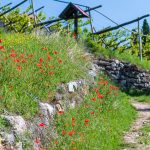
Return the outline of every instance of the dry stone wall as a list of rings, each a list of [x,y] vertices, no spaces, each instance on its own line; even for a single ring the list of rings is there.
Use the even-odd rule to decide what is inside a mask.
[[[139,68],[135,65],[131,64],[131,63],[118,60],[114,59],[108,59],[102,58],[100,57],[99,59],[94,62],[101,68],[99,69],[104,71],[114,80],[124,89],[129,90],[131,89],[140,91],[146,93],[150,94],[150,70],[144,70]]]

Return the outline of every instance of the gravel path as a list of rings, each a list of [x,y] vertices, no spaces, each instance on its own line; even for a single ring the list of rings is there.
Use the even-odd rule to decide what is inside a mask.
[[[138,112],[138,116],[134,123],[129,131],[129,132],[126,133],[124,137],[125,144],[130,145],[129,147],[122,149],[125,150],[150,150],[150,145],[144,145],[139,143],[138,140],[141,135],[140,131],[139,131],[143,126],[145,124],[149,122],[150,122],[150,104],[138,102],[133,101],[135,102],[132,102],[133,107],[135,107],[135,108]]]

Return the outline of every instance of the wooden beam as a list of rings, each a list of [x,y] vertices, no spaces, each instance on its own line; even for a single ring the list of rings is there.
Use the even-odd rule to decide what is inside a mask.
[[[28,0],[25,0],[21,2],[10,9],[0,14],[0,17],[8,13],[21,5],[27,1]]]
[[[131,24],[138,21],[142,19],[150,16],[150,14],[148,14],[143,16],[142,16],[138,18],[128,22],[126,22],[117,26],[106,29],[99,31],[93,34],[100,34],[104,33],[118,29],[121,27]]]
[[[6,7],[11,5],[13,3],[9,3],[5,5],[1,7],[0,6],[0,10]]]

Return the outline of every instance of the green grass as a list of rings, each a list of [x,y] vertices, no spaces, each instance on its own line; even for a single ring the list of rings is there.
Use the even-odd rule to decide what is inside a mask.
[[[108,94],[111,88],[110,80],[108,85],[97,85],[96,87],[101,95],[105,96],[102,98],[98,98],[96,92],[93,92],[92,88],[89,95],[85,97],[85,100],[81,106],[77,108],[70,110],[62,115],[56,115],[56,125],[59,136],[52,144],[50,147],[54,149],[65,149],[69,150],[74,149],[80,150],[84,149],[97,150],[115,150],[119,149],[122,145],[123,141],[123,135],[124,131],[128,130],[132,121],[133,121],[136,115],[135,111],[131,106],[129,102],[130,97],[123,93],[118,90],[112,90],[110,94]],[[87,118],[89,121],[88,123],[84,123]],[[98,83],[104,83],[101,79]],[[91,100],[92,98],[96,98],[96,101]],[[74,135],[68,135],[72,133]],[[90,114],[93,112],[95,114]]]
[[[145,102],[150,103],[150,95],[142,95],[138,96],[132,96],[131,98],[134,100],[141,102]]]
[[[56,34],[47,38],[42,37],[38,38],[29,35],[15,34],[2,34],[0,38],[4,41],[0,45],[2,45],[6,48],[0,50],[1,51],[0,60],[0,92],[1,98],[0,105],[0,112],[2,112],[4,108],[13,113],[18,113],[22,115],[27,118],[29,118],[35,114],[36,114],[38,108],[35,99],[36,97],[42,101],[51,101],[55,93],[56,88],[61,82],[66,83],[70,81],[85,77],[86,76],[85,71],[87,63],[83,57],[83,50],[82,46],[78,45],[74,39],[68,36],[64,37],[63,35]]]
[[[146,124],[145,124],[143,128],[140,130],[142,134],[142,136],[140,136],[139,141],[140,144],[150,145],[150,122]]]
[[[106,57],[107,58],[114,58],[125,61],[129,62],[138,66],[141,68],[150,70],[150,60],[147,60],[143,58],[143,61],[140,60],[140,58],[134,55],[131,55],[130,53],[130,49],[122,53],[120,53],[120,52],[116,50],[117,51],[113,51],[109,49],[106,49],[100,46],[93,41],[87,41],[87,43],[86,43],[88,47],[89,50],[97,56],[102,55]]]

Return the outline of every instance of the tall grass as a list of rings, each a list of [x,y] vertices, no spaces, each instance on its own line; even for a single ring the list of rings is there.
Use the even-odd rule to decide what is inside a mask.
[[[82,46],[79,46],[76,41],[72,38],[68,36],[64,37],[63,35],[57,34],[53,35],[49,37],[40,37],[38,38],[33,36],[18,34],[2,34],[1,37],[2,41],[0,45],[5,47],[0,50],[0,86],[1,91],[0,92],[1,96],[0,105],[1,112],[4,108],[11,112],[18,113],[28,118],[33,115],[37,112],[37,104],[34,99],[39,99],[42,101],[52,101],[57,85],[63,82],[64,83],[80,78],[82,78],[85,76],[86,62],[82,56],[83,52]]]

